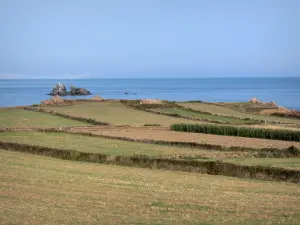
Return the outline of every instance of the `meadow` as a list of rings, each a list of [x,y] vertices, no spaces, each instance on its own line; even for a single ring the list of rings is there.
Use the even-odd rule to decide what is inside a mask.
[[[274,166],[284,168],[300,169],[300,162],[299,158],[264,158],[267,156],[258,159],[252,157],[259,157],[259,152],[264,150],[231,150],[204,149],[185,147],[180,147],[164,145],[142,143],[129,141],[125,141],[93,136],[94,137],[85,136],[78,134],[39,132],[2,132],[0,135],[0,141],[24,144],[64,150],[73,150],[85,153],[98,153],[113,156],[122,156],[143,155],[159,157],[163,157],[166,156],[178,159],[203,160],[213,161],[217,160],[226,162],[230,162],[243,165],[253,165]]]
[[[293,146],[300,148],[300,142],[286,141],[275,140],[243,137],[229,136],[217,135],[200,133],[180,132],[164,129],[154,127],[150,129],[143,128],[137,127],[109,127],[105,128],[101,127],[86,127],[82,128],[74,128],[70,130],[73,132],[79,132],[90,133],[98,135],[105,135],[105,136],[130,138],[141,141],[144,140],[164,141],[168,142],[191,143],[223,146],[223,147],[227,148],[233,147],[248,148],[260,149],[267,148],[273,148],[284,149]]]
[[[74,134],[56,133],[34,132],[2,132],[0,135],[0,141],[6,141],[16,143],[27,144],[69,150],[74,150],[82,152],[97,153],[108,154],[113,156],[120,155],[126,155],[143,154],[151,156],[170,155],[185,155],[194,156],[211,157],[209,158],[217,157],[224,154],[217,150],[195,149],[182,147],[178,147],[162,145],[142,143],[117,140],[99,137],[92,137]],[[238,155],[234,152],[226,152],[227,157]],[[245,153],[241,153],[241,155],[245,155]]]
[[[1,109],[0,112],[0,128],[21,127],[48,127],[71,126],[82,126],[87,125],[87,123],[69,119],[43,113],[39,112],[35,112],[19,109]]]
[[[164,126],[168,126],[174,123],[180,122],[189,123],[194,123],[196,122],[185,119],[169,117],[164,115],[159,115],[148,112],[141,111],[133,109],[122,104],[118,102],[114,101],[115,102],[90,103],[81,103],[70,106],[62,107],[43,107],[41,108],[47,111],[53,111],[73,116],[77,116],[85,118],[90,118],[94,119],[98,121],[109,123],[115,125],[123,125],[138,126],[142,126],[146,124],[156,124]]]
[[[164,108],[156,109],[153,111],[160,112],[170,114],[175,114],[186,117],[205,120],[212,122],[228,123],[237,124],[252,124],[256,122],[257,121],[249,120],[245,120],[237,118],[231,117],[220,116],[207,114],[203,113],[196,112],[194,111],[190,111],[186,109],[178,108],[172,107],[174,108]]]
[[[138,106],[139,101],[128,102],[109,100],[101,102],[80,102],[65,106],[36,106],[28,108],[33,111],[18,109],[0,109],[0,149],[0,206],[1,224],[169,224],[267,224],[298,224],[300,217],[299,211],[300,205],[300,162],[299,158],[300,142],[292,141],[290,134],[298,134],[296,126],[290,130],[279,129],[275,126],[270,132],[274,138],[282,134],[286,141],[269,139],[266,133],[259,138],[244,137],[211,134],[171,131],[175,124],[184,124],[189,127],[215,127],[235,133],[235,129],[254,129],[251,123],[260,116],[249,112],[243,113],[254,117],[251,121],[233,117],[242,112],[237,109],[221,106],[217,110],[224,110],[224,116],[212,115],[190,110],[187,104],[203,104],[201,103],[181,103],[165,102],[161,105]],[[192,119],[179,118],[164,113],[181,115]],[[224,123],[216,126],[209,122]],[[276,121],[277,117],[268,116]],[[213,110],[205,106],[208,112]]]
[[[183,172],[166,171],[78,162],[69,161],[0,150],[0,171],[1,187],[0,192],[1,204],[0,211],[2,224],[132,224],[266,224],[266,220],[270,224],[298,224],[300,217],[299,213],[300,203],[300,191],[298,184],[272,182],[249,180]]]
[[[181,103],[176,103],[186,108],[189,108],[197,111],[211,113],[215,115],[231,116],[239,118],[248,118],[254,120],[264,121],[268,122],[294,124],[300,125],[300,120],[298,119],[273,116],[261,115],[257,114],[261,108],[256,108],[250,103],[220,103],[216,104],[200,102],[179,102]],[[256,114],[252,113],[256,111]]]

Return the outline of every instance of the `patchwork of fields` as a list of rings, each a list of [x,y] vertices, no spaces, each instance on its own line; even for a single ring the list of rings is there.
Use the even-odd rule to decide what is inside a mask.
[[[213,114],[226,116],[230,116],[242,118],[249,118],[255,120],[260,120],[269,122],[288,123],[300,125],[300,120],[298,119],[289,118],[285,118],[273,116],[260,115],[251,113],[242,112],[238,110],[235,110],[237,109],[239,104],[234,104],[232,105],[236,105],[236,108],[230,107],[232,104],[225,104],[221,105],[208,103],[200,103],[202,102],[192,103],[182,102],[178,104],[184,107],[203,112],[211,113]],[[228,107],[225,106],[227,105]]]
[[[174,123],[202,123],[185,119],[169,117],[164,115],[159,115],[133,109],[122,104],[117,102],[105,102],[101,103],[88,103],[78,104],[70,106],[64,107],[43,107],[44,110],[53,111],[69,115],[87,118],[91,118],[99,121],[109,123],[115,125],[123,125],[138,126],[142,126],[146,124],[155,124],[164,126],[168,126]]]
[[[236,147],[255,148],[259,149],[264,148],[277,148],[281,149],[286,148],[292,145],[300,149],[300,142],[283,141],[253,138],[238,137],[228,136],[222,136],[209,134],[195,133],[179,132],[161,129],[154,128],[150,129],[140,128],[117,127],[99,128],[87,127],[85,128],[75,128],[71,130],[74,132],[84,132],[103,135],[112,136],[122,137],[133,138],[137,140],[142,140],[146,139],[155,140],[159,141],[160,140],[172,142],[193,142],[201,144],[220,145],[226,147]]]
[[[67,106],[31,107],[37,111],[31,111],[20,109],[0,109],[0,143],[4,150],[0,150],[0,206],[1,224],[98,224],[103,221],[107,224],[200,224],[238,224],[267,224],[298,224],[300,219],[299,209],[300,205],[300,141],[273,140],[199,133],[178,132],[168,129],[174,123],[192,124],[219,123],[221,127],[229,123],[249,127],[256,121],[265,119],[267,117],[223,105],[210,104],[198,102],[178,103],[166,103],[156,106],[136,106],[114,100],[99,102],[82,102]],[[86,153],[86,157],[92,157],[96,154],[104,154],[108,164],[111,156],[115,160],[132,156],[141,157],[138,162],[130,161],[132,167],[126,167],[121,164],[109,165],[87,162],[75,162]],[[299,132],[300,119],[267,116],[268,121],[295,125],[292,129]],[[39,154],[41,146],[47,151],[60,151],[62,155],[68,152],[73,157],[58,159],[31,154]],[[208,168],[200,173],[187,169],[180,171],[179,166],[193,165],[194,170],[198,162],[204,163]],[[146,159],[156,159],[156,163],[168,161],[168,166],[158,168],[156,164],[146,166]],[[207,174],[220,174],[219,167],[230,172],[226,176]],[[105,122],[111,125],[95,126],[91,121]],[[14,148],[4,147],[8,143],[19,143]],[[23,154],[17,147],[25,149]],[[279,129],[274,124],[273,129]],[[227,176],[246,177],[235,178]],[[260,127],[264,125],[254,125]]]

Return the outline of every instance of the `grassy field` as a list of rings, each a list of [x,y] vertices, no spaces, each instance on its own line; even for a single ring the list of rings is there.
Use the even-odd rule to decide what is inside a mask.
[[[273,116],[256,115],[251,113],[245,113],[238,110],[238,105],[240,105],[240,103],[236,103],[237,107],[237,108],[228,107],[232,104],[224,104],[224,106],[214,105],[215,104],[199,103],[191,103],[185,102],[187,103],[177,103],[180,105],[184,107],[189,108],[200,111],[205,112],[222,115],[228,116],[232,116],[244,118],[250,118],[254,120],[263,120],[267,119],[267,121],[275,122],[288,123],[294,123],[299,125],[300,124],[300,120],[296,119],[289,118],[285,118]],[[244,105],[248,105],[248,103],[244,103],[246,104],[241,104]]]
[[[223,161],[229,162],[236,163],[244,165],[250,165],[248,166],[255,165],[259,165],[268,166],[285,168],[290,169],[300,170],[300,158],[234,158],[231,159],[226,159]]]
[[[205,119],[207,120],[221,122],[226,123],[245,124],[250,123],[248,124],[254,123],[254,121],[248,120],[244,120],[236,118],[230,118],[222,116],[212,115],[189,111],[183,109],[177,108],[161,108],[159,109],[155,109],[155,111],[173,114],[177,114],[183,116],[199,119]]]
[[[48,147],[71,150],[75,150],[83,152],[100,153],[114,155],[122,155],[145,154],[152,156],[159,155],[194,155],[211,158],[228,157],[235,157],[247,154],[245,153],[228,152],[224,153],[219,151],[209,150],[205,150],[186,148],[168,146],[152,144],[148,144],[125,141],[109,139],[98,137],[91,137],[79,135],[60,133],[25,132],[2,132],[0,135],[0,140],[5,141],[28,144]]]
[[[299,224],[300,192],[299,185],[289,183],[267,182],[191,173],[166,171],[75,162],[0,150],[0,192],[1,204],[0,208],[1,224],[290,224]]]
[[[73,128],[72,131],[77,132],[86,132],[96,134],[111,136],[133,138],[137,140],[149,139],[159,141],[159,140],[175,142],[193,142],[201,144],[220,145],[226,147],[237,146],[247,148],[254,148],[258,149],[265,148],[276,148],[283,149],[293,146],[300,149],[300,142],[286,141],[264,139],[252,138],[239,137],[231,136],[224,136],[208,134],[195,133],[183,132],[179,132],[154,128],[150,129],[140,128],[133,128],[111,127],[103,129],[104,128],[98,128],[86,127],[88,128],[76,129],[76,131]]]
[[[61,113],[79,117],[91,118],[100,121],[116,125],[121,125],[142,126],[146,124],[156,124],[168,126],[174,123],[195,123],[195,121],[188,120],[184,119],[170,117],[137,110],[131,108],[124,105],[120,103],[114,102],[104,102],[100,103],[84,103],[76,104],[71,106],[63,107],[45,107],[42,109],[54,111]]]
[[[0,110],[0,128],[15,127],[48,127],[71,126],[80,126],[87,125],[86,123],[73,120],[51,115],[46,114],[38,112],[26,111],[28,110],[13,109],[15,110]]]
[[[82,152],[100,153],[113,155],[123,155],[144,154],[152,156],[167,155],[178,155],[193,156],[201,160],[199,157],[204,157],[208,160],[219,160],[246,165],[256,165],[273,166],[285,168],[290,168],[298,170],[300,169],[300,158],[252,158],[251,152],[237,151],[226,151],[193,149],[186,147],[176,147],[151,144],[138,143],[132,142],[109,139],[98,137],[92,137],[60,133],[23,132],[10,132],[4,133],[0,133],[0,141],[5,141],[28,144],[70,150],[76,150]]]

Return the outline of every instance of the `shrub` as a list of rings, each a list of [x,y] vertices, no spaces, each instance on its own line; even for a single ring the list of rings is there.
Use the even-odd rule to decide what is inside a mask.
[[[173,124],[170,128],[171,130],[185,132],[212,134],[221,135],[232,136],[247,137],[254,138],[271,139],[276,140],[295,141],[300,142],[300,131],[284,130],[266,129],[252,128],[244,127],[224,126],[220,126],[209,124]]]
[[[142,126],[147,126],[145,127],[150,126],[163,126],[159,124],[145,124]]]

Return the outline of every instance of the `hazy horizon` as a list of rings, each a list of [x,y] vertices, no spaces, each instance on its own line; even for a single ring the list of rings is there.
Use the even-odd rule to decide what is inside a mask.
[[[163,1],[113,0],[109,1],[85,0],[72,1],[68,0],[1,0],[0,5],[0,79],[102,79],[163,78],[256,77],[300,77],[300,32],[299,28],[300,14],[300,1],[294,0],[269,0],[261,1],[257,0],[249,1],[230,0],[226,1],[218,0],[210,1],[202,0],[167,0]]]
[[[260,79],[289,78],[299,78],[300,80],[300,76],[261,76],[241,77],[226,76],[212,77],[92,77],[88,78],[64,77],[66,78],[60,77],[55,77],[51,78],[51,76],[46,76],[48,77],[34,77],[14,78],[0,78],[0,80],[56,80],[60,81],[67,80],[109,80],[114,79],[119,80],[126,79],[230,79],[234,78],[239,79]]]

